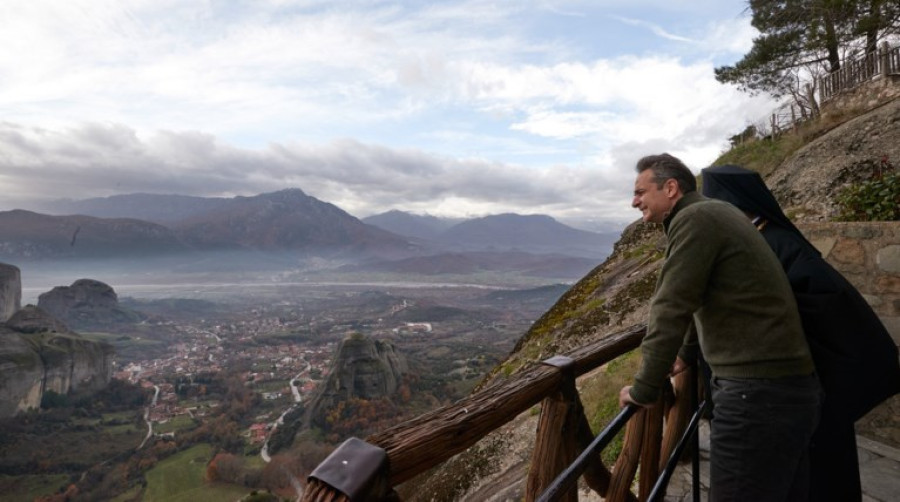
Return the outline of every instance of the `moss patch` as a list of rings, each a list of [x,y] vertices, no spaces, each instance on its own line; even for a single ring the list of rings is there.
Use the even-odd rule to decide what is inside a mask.
[[[623,386],[631,384],[640,364],[640,352],[637,348],[615,359],[603,367],[602,371],[596,372],[582,379],[579,383],[579,391],[588,421],[594,434],[598,434],[619,412],[618,401],[618,393]],[[606,465],[611,466],[621,451],[625,431],[620,431],[614,440],[602,453],[602,457]]]

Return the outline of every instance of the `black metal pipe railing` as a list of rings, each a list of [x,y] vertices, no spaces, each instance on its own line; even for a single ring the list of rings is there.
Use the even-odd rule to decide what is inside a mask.
[[[708,366],[703,358],[702,353],[698,353],[695,363],[697,370],[690,383],[690,400],[692,409],[697,410],[694,416],[697,417],[697,422],[699,425],[699,420],[706,408],[707,401],[705,399],[702,405],[698,405],[700,391],[699,386],[700,377],[705,383],[705,388],[709,390],[709,378],[710,372]],[[700,466],[699,433],[691,435],[693,448],[692,463],[692,488],[693,502],[700,502]],[[711,399],[710,395],[707,399]]]
[[[538,498],[536,502],[550,502],[556,500],[574,486],[577,480],[585,471],[590,461],[595,460],[597,454],[605,448],[619,431],[623,428],[640,407],[629,404],[600,432],[590,444],[553,482]]]
[[[690,380],[689,390],[691,408],[694,412],[683,434],[673,450],[649,495],[647,501],[654,502],[664,497],[667,486],[688,443],[692,442],[692,497],[694,502],[700,502],[700,484],[699,423],[707,410],[708,400],[699,403],[699,380],[703,364],[698,360],[694,367],[699,371]],[[585,471],[589,462],[610,443],[613,438],[626,424],[639,408],[630,404],[625,407],[595,438],[592,442],[576,459],[571,465],[564,470],[538,498],[537,502],[554,502],[575,485],[576,481]]]
[[[693,494],[694,500],[699,500],[700,491],[699,488],[699,463],[698,438],[697,431],[700,420],[706,409],[707,401],[703,401],[693,415],[684,433],[667,461],[665,468],[661,473],[649,495],[647,501],[650,502],[660,501],[665,494],[665,490],[689,441],[693,443],[695,453],[692,457],[692,466]]]

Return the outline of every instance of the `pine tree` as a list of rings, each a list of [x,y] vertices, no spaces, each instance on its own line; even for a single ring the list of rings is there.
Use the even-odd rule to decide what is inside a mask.
[[[831,72],[840,69],[842,54],[874,50],[880,40],[887,35],[900,32],[900,4],[895,0],[749,0],[749,10],[752,15],[751,23],[760,33],[749,52],[733,66],[724,66],[714,69],[718,82],[736,84],[742,90],[750,93],[767,92],[777,97],[787,94],[802,95],[798,88],[804,72],[814,75],[826,71]]]

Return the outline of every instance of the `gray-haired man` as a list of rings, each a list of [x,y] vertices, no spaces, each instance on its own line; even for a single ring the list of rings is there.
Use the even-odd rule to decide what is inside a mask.
[[[689,329],[693,321],[701,350],[712,371],[712,398],[716,409],[711,429],[710,501],[793,501],[806,499],[808,478],[807,446],[818,419],[821,392],[789,283],[778,260],[745,215],[727,203],[704,198],[696,192],[696,178],[682,162],[668,153],[641,158],[636,167],[638,172],[632,206],[641,210],[645,222],[663,223],[668,241],[666,256],[651,304],[647,333],[641,345],[643,361],[633,385],[622,388],[619,404],[653,405],[665,377],[696,358],[695,342]]]

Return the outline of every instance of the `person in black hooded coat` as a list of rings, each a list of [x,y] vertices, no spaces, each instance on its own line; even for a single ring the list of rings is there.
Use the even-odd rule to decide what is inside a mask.
[[[841,274],[831,267],[785,215],[758,173],[737,166],[728,165],[702,169],[702,192],[705,196],[730,202],[749,215],[781,262],[794,292],[804,329],[825,395],[819,426],[813,436],[810,448],[810,501],[860,501],[861,492],[854,423],[878,404],[900,391],[900,366],[897,347],[884,326],[864,298]]]

